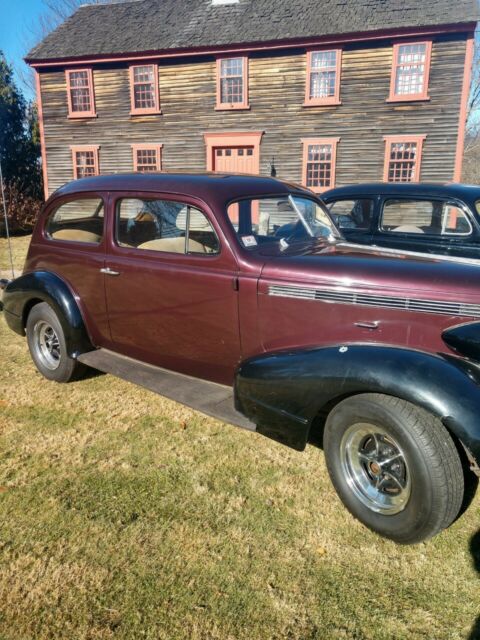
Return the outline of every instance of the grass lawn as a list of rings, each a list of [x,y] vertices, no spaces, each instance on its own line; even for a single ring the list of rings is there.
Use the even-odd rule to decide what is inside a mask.
[[[413,547],[399,547],[366,530],[344,510],[328,479],[322,451],[310,445],[305,453],[295,452],[257,435],[223,424],[106,374],[63,386],[45,381],[33,368],[24,339],[10,332],[0,317],[0,640],[103,639],[227,640],[466,639],[480,611],[480,577],[473,567],[469,541],[479,528],[480,496],[460,520],[432,541]],[[16,265],[21,268],[27,241],[14,239]],[[6,260],[4,241],[0,246],[1,266]]]

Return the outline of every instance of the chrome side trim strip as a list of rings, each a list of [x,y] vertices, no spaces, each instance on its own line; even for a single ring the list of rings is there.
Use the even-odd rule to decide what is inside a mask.
[[[268,289],[268,295],[272,296],[292,298],[334,303],[347,304],[409,311],[465,317],[480,318],[480,305],[460,302],[451,302],[423,299],[414,299],[403,297],[384,296],[373,294],[368,294],[352,291],[343,291],[311,288],[292,285],[270,285]]]

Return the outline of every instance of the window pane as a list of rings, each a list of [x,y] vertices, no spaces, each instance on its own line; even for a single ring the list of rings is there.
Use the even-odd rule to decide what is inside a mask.
[[[117,241],[120,246],[171,253],[217,253],[219,249],[218,239],[209,221],[201,211],[194,207],[179,202],[150,199],[122,199],[117,206],[116,221],[116,229]],[[187,226],[189,220],[189,233],[187,242]]]
[[[415,178],[415,173],[417,157],[417,142],[400,142],[398,143],[392,143],[390,147],[388,174],[388,182],[412,182]]]
[[[321,145],[308,145],[306,175],[306,183],[308,187],[319,187],[323,188],[331,186],[332,156],[332,144],[323,144]]]
[[[426,51],[426,43],[416,43],[418,44],[401,45],[399,48],[399,64],[413,64],[422,63],[425,61]]]
[[[469,235],[472,231],[472,227],[467,215],[463,209],[452,203],[447,202],[442,203],[441,218],[441,235]]]
[[[322,69],[328,67],[335,67],[337,58],[337,51],[328,51],[316,52],[312,53],[311,57],[311,61],[312,69]]]
[[[47,221],[45,229],[47,235],[53,239],[92,243],[100,243],[103,233],[103,223],[104,217],[102,200],[97,198],[89,198],[68,202],[63,204],[50,215]]]
[[[156,108],[155,75],[155,69],[154,65],[146,65],[144,66],[137,66],[133,67],[133,84],[134,106],[135,109],[152,109]]]
[[[328,205],[331,216],[338,227],[343,228],[368,229],[371,225],[373,215],[374,203],[372,199],[357,199],[355,200],[341,200]]]
[[[91,105],[89,85],[89,76],[88,71],[80,71],[76,72],[69,73],[72,112],[82,112],[91,110]]]
[[[251,250],[267,245],[274,247],[279,245],[281,238],[287,238],[291,241],[298,240],[304,240],[311,236],[307,231],[297,212],[287,197],[249,198],[230,204],[227,210],[227,214],[242,246]],[[308,224],[313,235],[317,237],[328,237],[336,232],[329,216],[321,205],[307,198],[294,196],[295,204],[304,220]]]
[[[411,233],[434,233],[435,223],[437,217],[437,226],[440,221],[439,214],[435,215],[435,209],[438,204],[433,201],[425,200],[393,199],[385,202],[382,217],[381,226],[383,230],[388,231]]]
[[[158,167],[157,149],[136,149],[136,162],[138,171],[148,172],[157,171]]]
[[[336,75],[335,71],[326,71],[322,72],[312,72],[310,76],[310,98],[323,98],[335,96],[335,91]]]
[[[399,46],[398,57],[398,63],[396,71],[395,91],[396,95],[413,95],[422,94],[424,89],[425,64],[426,58],[426,43],[421,44],[405,45]]]
[[[326,98],[335,96],[336,80],[336,73],[337,51],[323,51],[321,52],[315,52],[311,54],[310,89],[309,87],[310,98]]]
[[[223,104],[237,104],[243,102],[243,58],[234,58],[230,59],[223,59],[220,63],[220,102]]]
[[[134,67],[133,72],[134,78],[134,82],[145,83],[154,83],[154,67],[150,65],[148,66],[140,66]]]
[[[153,84],[136,84],[134,87],[134,101],[136,109],[140,109],[155,108],[155,92]]]
[[[221,102],[230,104],[237,103],[241,103],[243,100],[243,77],[232,77],[230,78],[224,78],[220,80],[221,88]]]
[[[77,178],[87,177],[96,175],[95,153],[92,149],[88,151],[76,151],[75,154],[76,174]]]
[[[231,59],[225,59],[221,60],[221,77],[234,76],[243,76],[243,58],[233,58]]]
[[[433,236],[450,235],[469,235],[472,230],[471,224],[465,211],[455,204],[447,201],[435,200],[417,200],[398,199],[386,201],[382,217],[382,229],[385,231],[422,234]]]
[[[72,88],[88,87],[88,71],[80,71],[76,72],[70,72],[70,83]]]

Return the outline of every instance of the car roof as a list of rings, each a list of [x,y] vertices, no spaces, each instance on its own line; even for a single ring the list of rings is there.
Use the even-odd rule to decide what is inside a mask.
[[[87,192],[124,191],[180,194],[194,196],[207,200],[212,199],[228,201],[234,199],[248,196],[263,195],[283,195],[293,192],[301,192],[312,197],[316,197],[311,191],[299,185],[282,181],[275,178],[244,174],[202,173],[178,173],[150,172],[148,173],[119,173],[102,175],[74,180],[61,187],[52,195],[56,197]]]
[[[349,185],[329,190],[322,194],[322,198],[326,200],[334,197],[384,195],[446,196],[470,201],[480,199],[480,186],[476,185],[469,185],[458,183],[432,183],[421,182],[417,183],[365,183],[353,185]]]

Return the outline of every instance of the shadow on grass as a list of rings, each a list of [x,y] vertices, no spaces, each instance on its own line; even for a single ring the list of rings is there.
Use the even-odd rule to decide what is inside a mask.
[[[469,547],[472,558],[474,568],[480,575],[480,529],[471,538]],[[480,640],[480,614],[476,620],[471,630],[468,640]]]
[[[107,374],[97,369],[94,369],[90,367],[86,367],[85,371],[83,372],[82,373],[80,380],[87,380],[99,377],[104,376]]]

